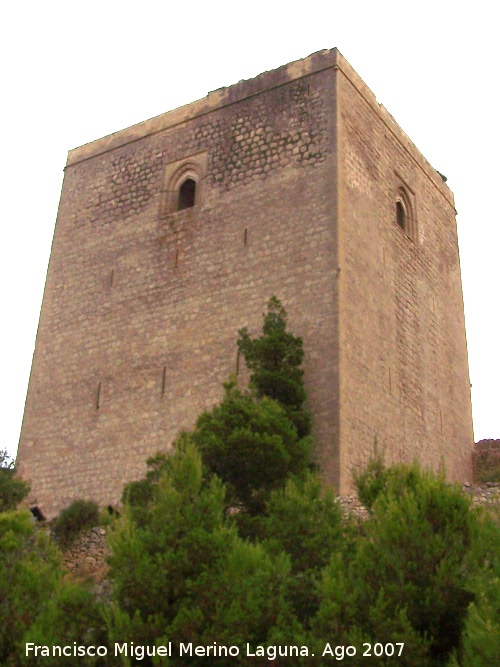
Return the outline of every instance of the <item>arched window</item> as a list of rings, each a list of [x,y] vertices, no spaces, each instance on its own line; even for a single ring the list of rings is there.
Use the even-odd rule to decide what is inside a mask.
[[[194,209],[187,217],[194,216],[196,211],[200,211],[203,205],[203,199],[204,183],[207,171],[208,153],[202,152],[177,161],[166,164],[163,174],[159,213],[161,218],[190,209]]]
[[[189,208],[193,207],[195,205],[196,195],[196,181],[191,178],[186,178],[181,185],[179,189],[177,207],[178,211]]]
[[[405,187],[400,185],[397,190],[395,200],[395,221],[400,229],[410,238],[415,242],[417,238],[417,224],[414,209],[414,195]]]
[[[405,230],[406,225],[405,224],[405,220],[406,216],[404,207],[401,201],[399,200],[397,201],[396,202],[396,220],[399,226],[402,230]]]

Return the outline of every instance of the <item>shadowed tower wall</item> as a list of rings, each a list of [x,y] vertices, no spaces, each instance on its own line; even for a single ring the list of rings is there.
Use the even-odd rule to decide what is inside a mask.
[[[323,474],[343,493],[351,489],[351,470],[372,452],[374,435],[387,449],[390,461],[419,458],[437,468],[444,457],[454,479],[469,479],[472,438],[469,386],[453,200],[449,190],[335,49],[323,52],[210,95],[205,99],[69,152],[43,303],[19,449],[19,470],[32,484],[31,501],[50,517],[76,498],[93,498],[105,505],[119,500],[123,484],[144,474],[146,457],[168,447],[180,429],[192,427],[198,414],[221,400],[222,382],[242,364],[237,361],[237,330],[244,326],[258,334],[268,298],[275,293],[288,311],[290,330],[304,338],[306,383]],[[396,220],[396,199],[405,194],[412,198],[412,227],[405,229]]]
[[[389,464],[418,459],[422,465],[445,471],[451,480],[471,480],[472,419],[462,291],[453,195],[438,172],[433,169],[344,59],[338,79],[339,165],[339,206],[338,225],[340,280],[340,473],[341,489],[349,485],[349,468],[362,464],[373,451],[375,442]]]

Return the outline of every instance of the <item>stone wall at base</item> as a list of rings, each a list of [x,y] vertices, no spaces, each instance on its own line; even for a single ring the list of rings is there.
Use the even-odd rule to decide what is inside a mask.
[[[109,595],[111,590],[109,583],[105,578],[107,570],[106,557],[110,552],[106,544],[106,529],[98,526],[77,535],[73,543],[64,553],[63,563],[66,570],[76,577],[90,577],[95,579],[97,586],[98,593]],[[471,498],[473,507],[500,507],[500,483],[491,483],[483,485],[463,485],[462,492]],[[340,505],[345,515],[351,515],[358,521],[366,520],[369,516],[368,512],[355,494],[347,496],[338,496],[335,501]]]
[[[490,481],[495,482],[500,480],[500,439],[484,439],[475,444],[473,455],[473,469],[474,481],[477,483]]]
[[[109,554],[109,550],[106,545],[106,530],[101,527],[94,527],[94,528],[80,532],[74,539],[71,544],[64,552],[63,562],[65,569],[77,576],[90,576],[95,575],[102,571],[106,570],[105,558]]]

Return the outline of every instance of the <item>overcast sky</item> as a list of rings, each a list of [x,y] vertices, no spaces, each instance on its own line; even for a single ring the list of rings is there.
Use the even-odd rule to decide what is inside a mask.
[[[500,437],[499,387],[500,375],[498,294],[499,276],[500,208],[494,203],[498,187],[500,148],[498,85],[498,20],[492,0],[471,3],[421,0],[418,4],[376,0],[357,2],[260,2],[196,2],[106,1],[66,2],[3,2],[0,12],[1,97],[1,190],[0,297],[1,301],[0,358],[2,375],[0,403],[0,448],[16,451],[67,150],[202,97],[210,91],[256,75],[325,48],[337,47],[434,167],[447,176],[456,201],[476,439]]]

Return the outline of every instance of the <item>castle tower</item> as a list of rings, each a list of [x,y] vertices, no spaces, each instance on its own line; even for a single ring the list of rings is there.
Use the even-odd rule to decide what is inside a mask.
[[[306,383],[322,471],[341,494],[351,490],[351,470],[371,456],[375,438],[389,463],[417,460],[437,470],[444,465],[451,480],[471,479],[472,421],[461,284],[453,195],[443,181],[335,48],[209,94],[206,98],[69,152],[25,410],[18,460],[20,473],[32,483],[31,500],[49,518],[76,498],[92,498],[105,505],[119,500],[123,484],[144,474],[146,457],[168,447],[180,429],[192,427],[198,414],[222,399],[222,384],[237,368],[237,331],[245,325],[254,334],[260,331],[265,304],[274,293],[288,310],[290,330],[304,338]]]

